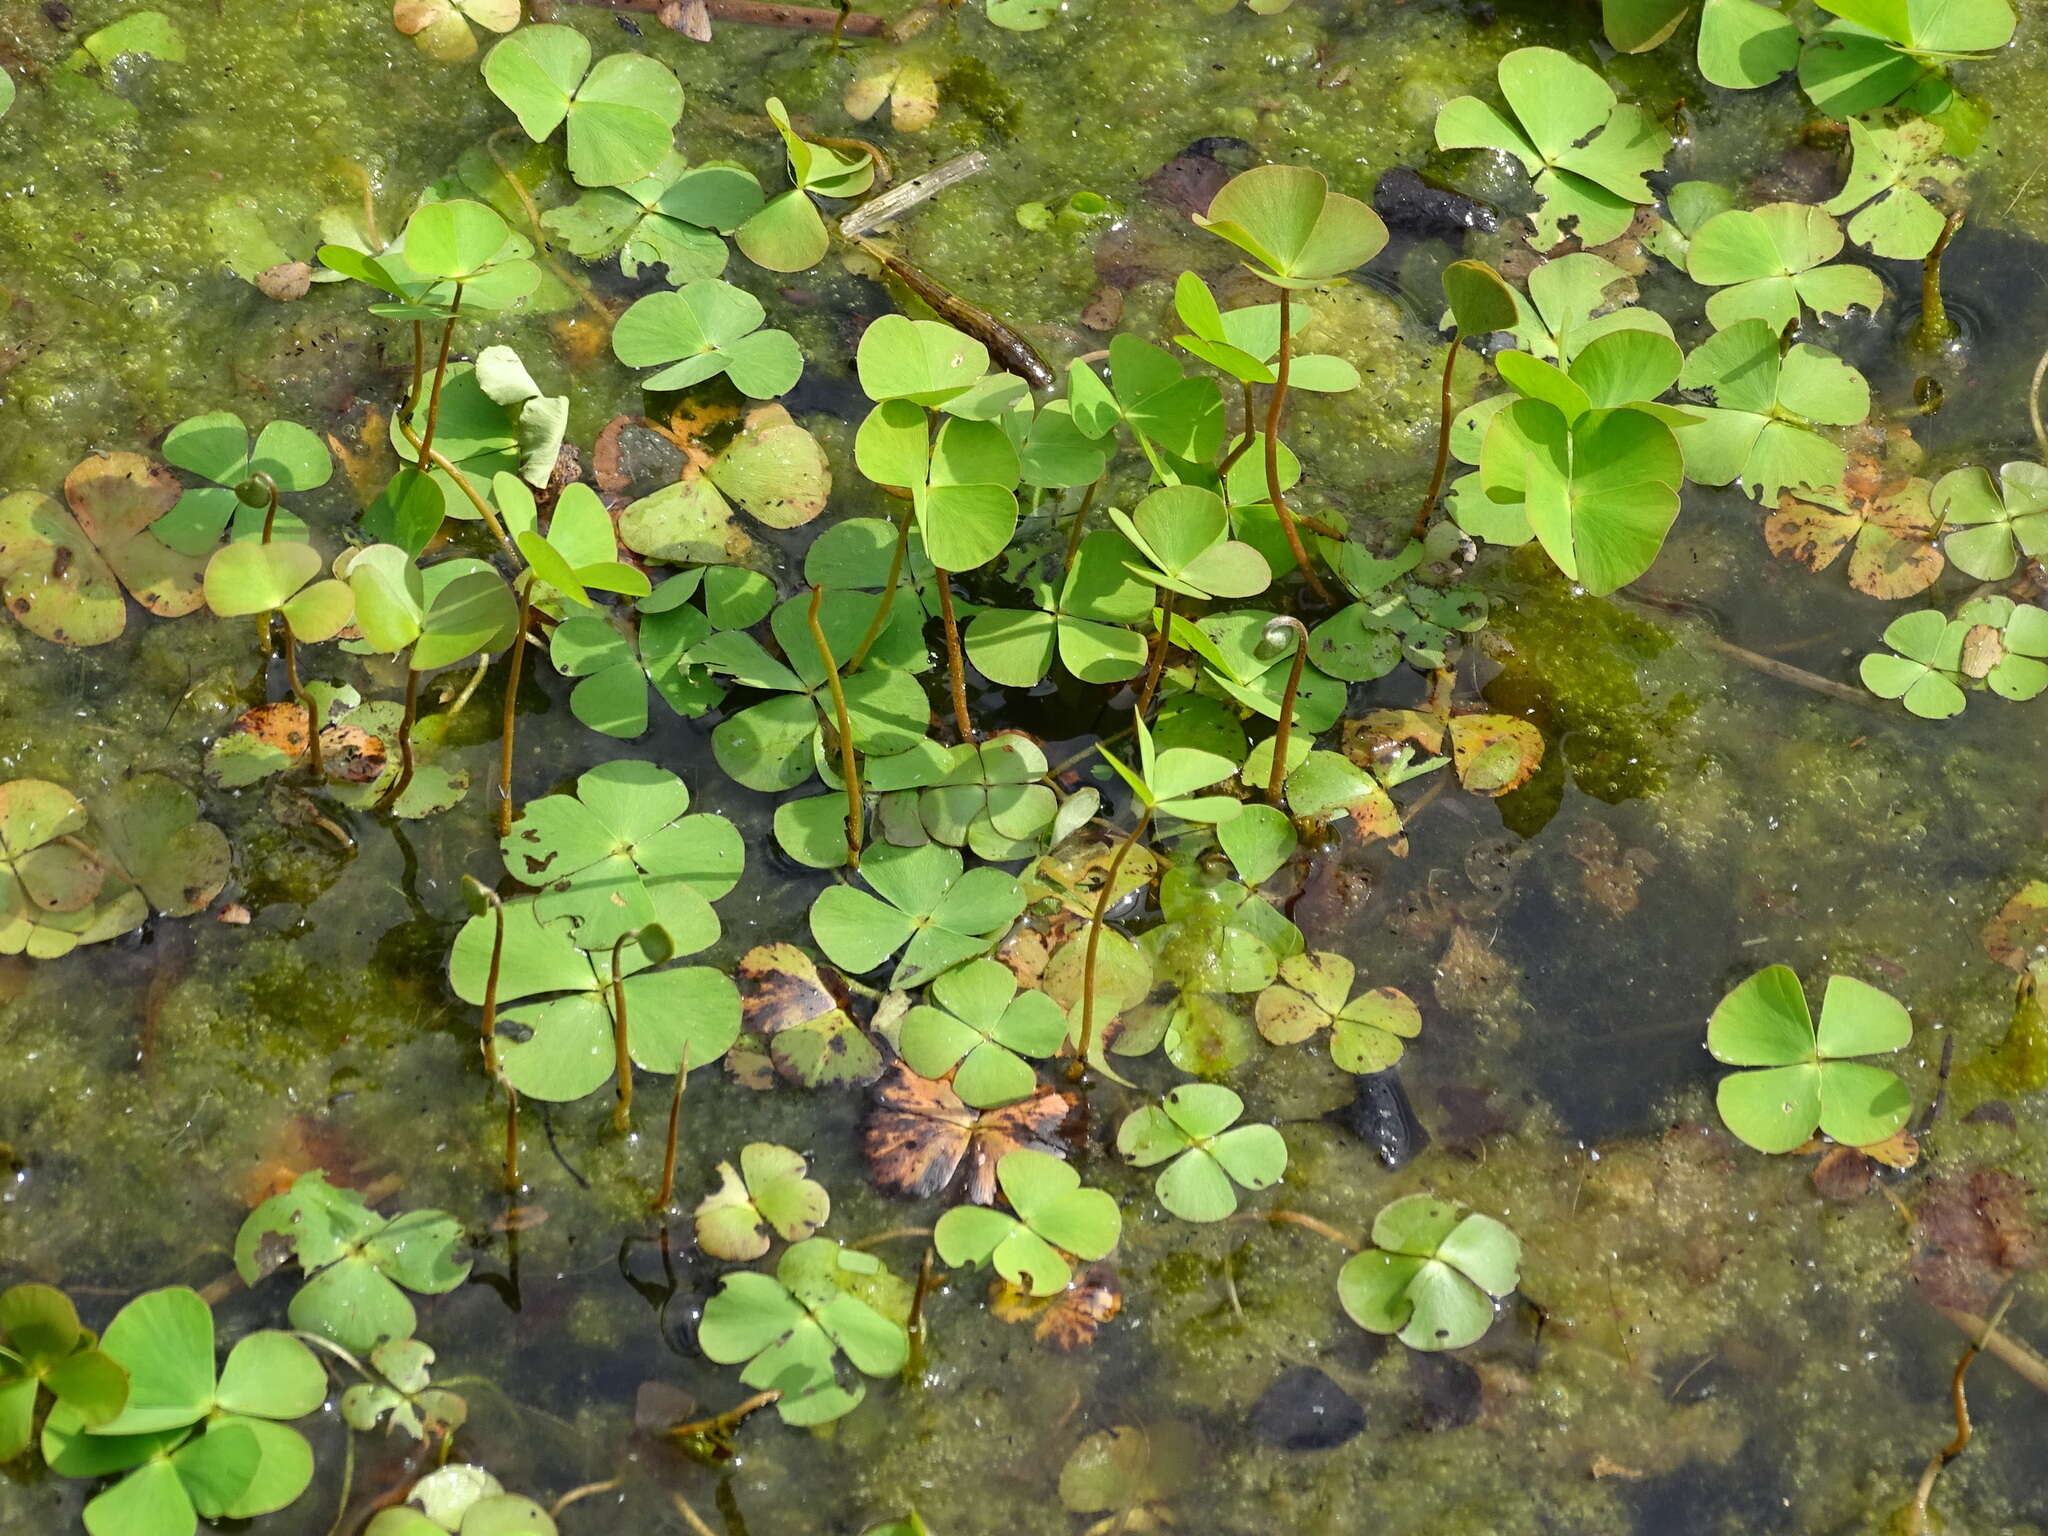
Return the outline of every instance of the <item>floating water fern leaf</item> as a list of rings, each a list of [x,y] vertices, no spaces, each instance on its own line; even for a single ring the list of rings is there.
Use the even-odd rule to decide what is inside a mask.
[[[695,1207],[694,1220],[698,1246],[716,1258],[745,1263],[766,1254],[774,1236],[793,1243],[809,1239],[830,1215],[830,1198],[824,1187],[806,1176],[807,1166],[801,1154],[783,1146],[756,1142],[742,1147],[737,1171],[730,1162],[718,1164],[720,1186]]]
[[[1339,1299],[1352,1320],[1370,1332],[1396,1334],[1410,1347],[1419,1350],[1459,1349],[1476,1342],[1493,1323],[1495,1300],[1516,1289],[1521,1249],[1516,1236],[1498,1220],[1422,1193],[1394,1201],[1376,1214],[1371,1233],[1373,1245],[1347,1261],[1339,1273]]]
[[[1340,1069],[1355,1075],[1385,1070],[1400,1061],[1406,1040],[1415,1038],[1422,1028],[1421,1012],[1405,992],[1384,986],[1352,996],[1356,970],[1350,961],[1329,951],[1290,955],[1279,962],[1277,982],[1259,994],[1256,1017],[1260,1034],[1275,1044],[1292,1044],[1329,1029],[1331,1058]]]
[[[31,1445],[39,1399],[45,1392],[83,1428],[90,1429],[109,1423],[123,1410],[130,1392],[127,1370],[100,1349],[94,1336],[80,1325],[75,1309],[64,1293],[46,1285],[27,1283],[0,1292],[0,1462],[13,1460]]]
[[[1064,1162],[1044,1153],[1020,1149],[1006,1154],[996,1169],[997,1182],[1015,1214],[977,1205],[954,1206],[940,1217],[932,1238],[941,1258],[948,1264],[990,1264],[1005,1278],[1039,1296],[1055,1294],[1067,1285],[1073,1276],[1067,1255],[1093,1262],[1115,1249],[1121,1233],[1121,1216],[1115,1200],[1103,1190],[1082,1187],[1079,1174]]]
[[[1237,1211],[1237,1187],[1254,1191],[1271,1187],[1281,1179],[1287,1165],[1287,1147],[1278,1130],[1268,1124],[1233,1126],[1243,1113],[1243,1100],[1221,1084],[1184,1084],[1170,1091],[1159,1106],[1144,1105],[1125,1119],[1117,1134],[1117,1150],[1137,1167],[1150,1167],[1171,1160],[1154,1184],[1161,1203],[1170,1213],[1192,1222],[1220,1221]]]
[[[683,91],[672,73],[655,59],[637,53],[612,53],[590,68],[591,45],[581,33],[562,25],[526,26],[492,47],[481,69],[486,86],[514,113],[530,138],[543,142],[567,121],[567,163],[572,176],[582,186],[618,186],[651,174],[672,150],[672,132],[683,108]]]
[[[1850,977],[1829,976],[1817,1026],[1795,972],[1780,964],[1758,972],[1721,999],[1709,1021],[1707,1047],[1717,1061],[1744,1069],[1721,1079],[1716,1104],[1727,1127],[1745,1143],[1767,1153],[1788,1152],[1809,1141],[1817,1129],[1842,1145],[1861,1146],[1879,1141],[1903,1128],[1913,1106],[1910,1095],[1895,1074],[1852,1058],[1894,1052],[1909,1044],[1913,1029],[1907,1008],[1882,990]]]

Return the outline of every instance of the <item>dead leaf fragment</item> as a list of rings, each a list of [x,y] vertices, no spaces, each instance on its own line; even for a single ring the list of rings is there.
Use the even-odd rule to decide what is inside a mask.
[[[983,1206],[995,1202],[995,1165],[1009,1152],[1023,1147],[1064,1158],[1067,1150],[1057,1134],[1075,1105],[1071,1097],[1048,1088],[1018,1103],[977,1114],[963,1103],[948,1083],[923,1078],[899,1061],[892,1065],[861,1128],[862,1149],[876,1186],[885,1192],[926,1199],[949,1191],[964,1170],[963,1198]]]

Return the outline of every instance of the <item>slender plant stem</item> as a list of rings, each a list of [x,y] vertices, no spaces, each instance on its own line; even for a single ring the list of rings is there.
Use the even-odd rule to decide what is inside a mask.
[[[1115,851],[1095,903],[1084,957],[1082,1023],[1076,1059],[1069,1071],[1070,1078],[1078,1079],[1086,1069],[1093,1048],[1097,963],[1100,935],[1106,924],[1106,913],[1111,904],[1117,879],[1128,854],[1150,825],[1154,813],[1148,807]]]
[[[553,254],[540,221],[540,212],[529,191],[498,151],[498,140],[507,134],[520,131],[517,124],[509,124],[486,138],[485,147],[494,164],[521,204],[536,251],[543,264],[607,327],[612,323],[612,316],[588,285],[566,269]]]
[[[841,770],[848,802],[846,840],[848,867],[858,871],[862,839],[862,790],[846,699],[839,672],[819,618],[823,588],[814,584],[807,612],[808,627],[825,673],[835,713]]]
[[[1289,383],[1291,352],[1291,292],[1282,286],[1279,301],[1280,338],[1275,381],[1270,391],[1265,440],[1265,463],[1269,497],[1295,560],[1312,592],[1323,602],[1330,602],[1330,594],[1313,569],[1293,516],[1286,502],[1280,483],[1279,461],[1280,429]]]
[[[850,672],[858,670],[887,626],[907,552],[908,541],[914,518],[914,508],[906,504],[899,517],[896,538],[888,573],[877,608],[861,640],[849,660],[846,670]]]
[[[279,614],[283,637],[283,652],[288,688],[306,713],[308,736],[308,762],[315,784],[324,781],[324,767],[320,734],[320,723],[317,717],[315,701],[302,684],[297,664],[295,638],[289,618]]]
[[[457,282],[448,316],[444,324],[428,404],[428,411],[418,452],[422,465],[429,462],[437,429],[440,406],[453,333],[459,316],[463,285]]]
[[[1176,593],[1161,590],[1158,624],[1135,709],[1136,717],[1143,718],[1149,708],[1161,679],[1169,642]]]
[[[1962,1352],[1951,1378],[1951,1404],[1957,1428],[1954,1438],[1934,1454],[1923,1471],[1904,1523],[1905,1536],[1922,1536],[1927,1529],[1928,1505],[1936,1480],[1947,1465],[1965,1451],[1973,1435],[1965,1388],[1965,1377],[1975,1358],[1984,1350],[1991,1335],[1995,1334],[2013,1299],[2015,1282],[2008,1281],[1991,1315]]]
[[[494,935],[481,1013],[480,1033],[487,1073],[492,1082],[499,1081],[499,1066],[495,1040],[499,986],[505,934],[505,921],[503,903],[493,895],[490,902],[494,920]]]
[[[754,1413],[777,1402],[783,1394],[780,1390],[771,1389],[756,1393],[727,1411],[709,1418],[671,1426],[665,1433],[672,1438],[685,1439],[700,1435],[729,1432]]]
[[[1293,716],[1309,638],[1306,628],[1299,619],[1289,615],[1282,615],[1272,622],[1291,628],[1296,642],[1280,707],[1277,727],[1273,740],[1273,759],[1266,789],[1266,799],[1270,805],[1277,807],[1281,804]]]
[[[1423,537],[1441,494],[1448,467],[1449,447],[1453,416],[1454,371],[1462,343],[1461,334],[1454,327],[1448,349],[1441,381],[1439,433],[1436,458],[1429,486],[1418,510],[1410,535],[1418,539]]]
[[[532,614],[533,574],[529,571],[526,576],[517,628],[511,650],[502,714],[499,783],[498,831],[501,837],[509,834],[514,813],[512,783],[517,701]]]
[[[1071,569],[1079,545],[1082,540],[1087,516],[1106,476],[1107,470],[1100,476],[1087,487],[1083,497],[1072,518],[1061,567],[1062,580]]]
[[[651,1209],[658,1214],[667,1211],[673,1195],[678,1150],[680,1118],[690,1064],[689,1053],[690,1042],[686,1039],[673,1090],[667,1125],[664,1161],[660,1185]]]
[[[952,599],[949,573],[938,568],[935,572],[940,597],[942,621],[947,653],[950,689],[956,726],[961,743],[973,743],[978,741],[968,709],[965,682],[965,667]]]
[[[517,554],[516,548],[495,511],[487,500],[478,493],[465,473],[437,449],[421,452],[422,440],[402,413],[396,420],[399,431],[419,455],[420,461],[447,474],[484,523],[507,554]]]
[[[267,475],[261,475],[267,494],[267,503],[261,538],[261,543],[266,546],[272,542],[276,517],[279,509],[279,493],[275,482]]]
[[[614,1129],[622,1135],[630,1130],[633,1092],[632,1062],[628,1042],[628,1018],[624,976],[622,970],[622,951],[627,940],[635,935],[620,934],[612,949],[612,989],[616,1062],[617,1098],[613,1119]]]
[[[398,776],[379,802],[379,808],[389,808],[395,805],[412,781],[415,769],[413,729],[417,714],[419,688],[421,672],[408,664],[406,693],[399,732],[401,756],[401,768]]]
[[[1914,332],[1914,346],[1923,351],[1931,351],[1957,336],[1957,329],[1949,317],[1940,284],[1941,262],[1949,243],[1963,222],[1964,215],[1958,210],[1948,215],[1941,233],[1923,260],[1921,286],[1922,307]]]
[[[506,1192],[516,1194],[521,1188],[519,1161],[519,1093],[508,1085],[505,1124],[505,1144],[503,1164],[503,1180]]]
[[[902,1379],[907,1383],[915,1382],[923,1375],[925,1366],[925,1349],[927,1333],[923,1306],[932,1284],[935,1252],[932,1246],[927,1245],[922,1256],[906,1330],[910,1343]]]
[[[1241,438],[1219,464],[1217,470],[1219,478],[1227,475],[1232,466],[1257,440],[1256,411],[1251,382],[1247,380],[1240,380],[1242,393],[1243,427]]]
[[[405,401],[399,413],[399,420],[405,420],[417,405],[420,398],[425,376],[424,363],[425,344],[424,337],[424,322],[416,317],[412,322],[413,348],[413,363],[410,383]]]

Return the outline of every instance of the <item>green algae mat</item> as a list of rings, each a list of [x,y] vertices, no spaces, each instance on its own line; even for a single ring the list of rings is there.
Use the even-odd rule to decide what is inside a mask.
[[[20,0],[0,6],[0,1267],[0,1530],[25,1536],[581,1536],[585,1533],[1448,1536],[2045,1531],[2048,911],[2048,57],[2033,0],[878,0],[871,10],[742,0]]]

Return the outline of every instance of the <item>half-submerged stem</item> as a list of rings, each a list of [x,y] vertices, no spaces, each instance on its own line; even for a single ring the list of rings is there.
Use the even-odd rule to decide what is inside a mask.
[[[1951,240],[1963,222],[1963,214],[1956,210],[1948,215],[1941,233],[1923,260],[1921,287],[1921,310],[1914,329],[1913,344],[1916,350],[1930,353],[1957,336],[1958,330],[1948,314],[1940,283],[1941,262]]]
[[[613,1119],[614,1129],[622,1135],[630,1130],[630,1116],[633,1094],[632,1062],[629,1050],[628,1022],[625,980],[622,969],[622,952],[627,941],[638,935],[630,933],[619,935],[612,948],[611,981],[616,1060],[615,1064],[617,1096]]]
[[[505,921],[502,901],[493,893],[487,893],[494,920],[494,934],[480,1021],[480,1035],[487,1074],[493,1082],[499,1081],[499,1067],[495,1041],[499,987],[505,934]]]
[[[1294,711],[1309,638],[1306,628],[1299,619],[1289,615],[1281,615],[1268,628],[1284,627],[1292,631],[1294,642],[1293,655],[1280,707],[1276,732],[1273,741],[1273,759],[1266,789],[1266,800],[1276,808],[1281,802]]]
[[[1106,923],[1106,913],[1112,901],[1117,879],[1128,854],[1150,825],[1154,813],[1148,807],[1113,854],[1093,910],[1085,953],[1082,996],[1082,1022],[1076,1059],[1069,1071],[1070,1078],[1078,1079],[1085,1070],[1093,1049],[1097,963],[1100,935]]]
[[[1135,706],[1135,714],[1142,719],[1149,708],[1160,682],[1168,649],[1175,594],[1161,590],[1158,611],[1158,624],[1147,666]]]
[[[1419,539],[1423,537],[1442,491],[1447,472],[1453,413],[1454,372],[1462,342],[1461,334],[1454,328],[1451,336],[1441,380],[1440,417],[1437,451],[1430,483],[1415,518],[1411,533],[1412,537]]]
[[[421,673],[408,662],[407,683],[404,705],[399,731],[401,765],[399,774],[379,802],[379,809],[391,808],[396,804],[413,780],[415,768],[413,730],[417,714],[419,689]]]
[[[506,1192],[516,1194],[521,1187],[519,1165],[519,1094],[508,1085],[505,1125],[505,1144],[503,1166],[503,1178]]]
[[[512,785],[517,699],[533,610],[532,597],[534,578],[529,571],[521,597],[521,604],[517,628],[511,650],[502,715],[499,784],[498,830],[501,837],[509,834],[514,812]]]
[[[942,569],[936,569],[935,573],[940,597],[942,621],[947,653],[950,690],[957,731],[962,744],[978,742],[968,709],[965,682],[965,667],[951,593],[949,573]]]
[[[306,714],[308,738],[308,763],[316,785],[325,779],[321,740],[321,724],[318,718],[315,702],[307,689],[303,686],[297,666],[295,638],[289,618],[279,614],[284,641],[282,648],[288,688]]]
[[[463,284],[457,283],[441,337],[418,458],[423,467],[428,463],[433,447],[452,337],[459,315]]]
[[[674,1084],[668,1118],[663,1169],[659,1188],[651,1208],[657,1214],[666,1212],[672,1200],[678,1151],[680,1118],[688,1073],[690,1069],[689,1043],[686,1039]]]
[[[1286,502],[1280,483],[1279,460],[1280,428],[1289,382],[1291,350],[1291,296],[1289,288],[1281,287],[1279,303],[1280,338],[1275,380],[1270,392],[1265,439],[1265,463],[1269,498],[1296,562],[1310,588],[1319,600],[1330,602],[1330,594],[1313,569],[1294,518]]]
[[[862,839],[862,791],[846,699],[839,672],[819,618],[823,588],[814,584],[807,612],[808,626],[826,677],[834,708],[841,770],[847,797],[846,849],[849,868],[858,870]]]
[[[907,552],[907,547],[915,510],[906,504],[899,518],[895,543],[888,572],[878,606],[865,633],[849,660],[846,671],[857,671],[888,624]]]

